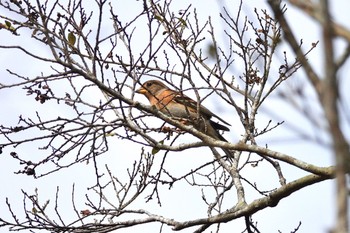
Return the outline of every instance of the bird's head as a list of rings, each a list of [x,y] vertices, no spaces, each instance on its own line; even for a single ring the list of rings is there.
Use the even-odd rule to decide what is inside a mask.
[[[149,80],[142,84],[142,85],[138,90],[137,88],[136,93],[142,94],[146,96],[146,97],[158,95],[156,94],[160,91],[168,88],[166,85],[161,82],[157,80]]]

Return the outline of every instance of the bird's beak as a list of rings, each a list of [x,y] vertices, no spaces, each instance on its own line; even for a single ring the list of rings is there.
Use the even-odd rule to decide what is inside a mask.
[[[144,87],[140,87],[140,88],[136,90],[136,93],[141,94],[146,94],[147,92],[147,91]]]

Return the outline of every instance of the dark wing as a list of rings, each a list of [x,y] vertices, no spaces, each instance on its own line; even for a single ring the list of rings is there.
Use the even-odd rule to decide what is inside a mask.
[[[188,107],[193,109],[197,109],[197,102],[190,98],[185,95],[183,95],[179,93],[172,99],[175,101]],[[201,105],[200,106],[200,114],[208,119],[212,118],[210,117],[214,117],[216,118],[222,122],[230,126],[232,126],[231,125],[221,118],[215,114],[205,107]],[[220,127],[215,127],[215,128],[227,131],[229,131],[230,130],[226,127],[217,123],[213,122],[215,124],[218,126],[222,126]]]
[[[211,120],[209,121],[212,127],[217,130],[229,131],[231,130],[227,127],[221,124],[215,122]],[[220,135],[219,133],[218,135]],[[224,141],[226,141],[225,139]]]

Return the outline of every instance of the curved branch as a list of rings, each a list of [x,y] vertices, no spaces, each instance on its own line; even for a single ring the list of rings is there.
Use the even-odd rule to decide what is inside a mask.
[[[334,171],[328,175],[323,176],[315,175],[308,175],[291,182],[269,194],[268,196],[258,199],[247,205],[243,206],[237,206],[230,210],[225,213],[214,216],[209,218],[205,218],[188,221],[176,224],[173,229],[176,230],[181,230],[186,228],[203,224],[212,224],[226,222],[242,217],[253,214],[267,207],[273,207],[277,205],[279,201],[297,191],[310,185],[326,180],[334,178]]]

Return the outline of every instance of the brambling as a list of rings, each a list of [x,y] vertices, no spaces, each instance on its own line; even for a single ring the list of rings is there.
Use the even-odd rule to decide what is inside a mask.
[[[136,90],[136,93],[142,94],[146,96],[152,106],[154,106],[163,113],[167,115],[176,119],[185,120],[185,123],[192,125],[198,130],[208,135],[209,136],[219,140],[226,141],[224,137],[220,134],[218,130],[229,131],[229,128],[221,124],[215,122],[211,120],[212,117],[216,118],[225,124],[230,126],[231,125],[205,107],[200,104],[199,107],[199,112],[196,111],[198,107],[197,102],[183,94],[177,91],[173,90],[169,88],[163,83],[157,80],[151,80],[142,84],[140,88]]]

